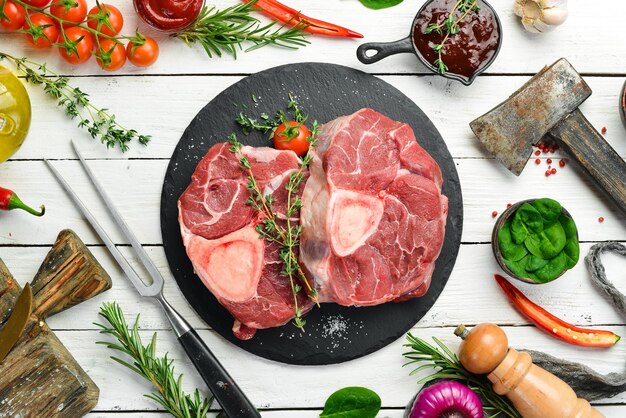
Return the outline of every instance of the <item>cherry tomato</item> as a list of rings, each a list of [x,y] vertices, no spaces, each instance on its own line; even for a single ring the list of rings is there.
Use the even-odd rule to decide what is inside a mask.
[[[274,133],[273,140],[275,148],[281,150],[292,150],[299,156],[303,156],[307,153],[310,144],[307,140],[310,136],[310,131],[304,124],[293,121],[288,121],[290,122],[283,123],[278,126]]]
[[[55,0],[49,10],[51,14],[60,19],[75,23],[80,23],[84,21],[87,14],[87,5],[86,0]],[[64,27],[70,24],[68,23],[64,23]],[[66,4],[68,7],[66,10]]]
[[[57,41],[59,34],[59,30],[54,24],[51,18],[41,13],[35,13],[29,16],[31,25],[29,25],[28,21],[24,23],[23,30],[29,30],[34,29],[39,36],[34,36],[30,33],[25,33],[26,40],[32,45],[37,48],[48,48]]]
[[[9,0],[4,3],[3,12],[7,17],[0,20],[0,27],[7,31],[15,31],[19,29],[24,25],[26,12],[22,6],[15,3]]]
[[[89,27],[99,31],[106,35],[113,36],[117,35],[122,29],[124,22],[123,16],[119,9],[112,5],[106,4],[101,4],[93,7],[89,12],[87,18]]]
[[[68,62],[74,64],[78,64],[86,62],[90,57],[94,48],[94,39],[90,32],[82,28],[76,26],[72,26],[65,29],[66,37],[71,41],[76,41],[81,39],[76,45],[77,53],[70,53],[59,46],[59,51],[62,58]]]
[[[104,70],[109,71],[115,71],[121,68],[125,64],[126,60],[126,52],[124,46],[120,43],[109,39],[105,39],[100,41],[98,54],[110,54],[109,57],[110,61],[103,66],[103,60],[97,56],[96,59],[98,63]]]
[[[133,42],[129,42],[126,48],[128,60],[134,65],[140,67],[147,67],[153,64],[157,59],[159,55],[159,47],[155,40],[149,37],[145,37],[144,43],[140,45],[135,45]]]
[[[31,6],[39,8],[42,8],[48,5],[51,1],[52,0],[21,0],[25,3]]]

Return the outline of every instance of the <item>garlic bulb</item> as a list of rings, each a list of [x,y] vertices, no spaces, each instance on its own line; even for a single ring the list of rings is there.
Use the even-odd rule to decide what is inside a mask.
[[[522,18],[522,24],[527,31],[535,33],[540,33],[552,31],[557,26],[563,23],[566,19],[568,14],[567,7],[567,0],[515,0],[514,13]]]

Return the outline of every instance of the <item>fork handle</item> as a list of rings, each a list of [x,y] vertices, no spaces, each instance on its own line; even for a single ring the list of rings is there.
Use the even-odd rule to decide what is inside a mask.
[[[172,326],[173,330],[188,356],[227,416],[231,418],[258,418],[262,417],[240,388],[231,377],[197,333],[185,319],[174,309],[160,293],[155,298],[159,302]]]
[[[178,338],[189,357],[218,402],[228,417],[233,418],[260,418],[261,416],[257,410],[203,341],[198,335],[195,330],[192,329],[187,332]]]

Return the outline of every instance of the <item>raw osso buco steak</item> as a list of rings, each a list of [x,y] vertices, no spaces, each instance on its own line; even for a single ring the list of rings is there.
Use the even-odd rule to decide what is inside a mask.
[[[447,213],[447,197],[441,194],[442,178],[439,166],[418,143],[411,128],[370,109],[363,109],[351,115],[340,117],[321,126],[308,177],[302,191],[300,262],[317,291],[320,302],[336,303],[346,306],[370,306],[392,301],[397,302],[421,296],[428,290],[435,263],[443,243]],[[240,168],[238,158],[230,152],[228,143],[214,145],[196,168],[190,184],[178,202],[180,227],[187,253],[198,276],[219,301],[235,318],[233,332],[241,339],[252,338],[257,329],[283,325],[294,316],[294,299],[289,280],[280,274],[282,268],[277,245],[260,238],[255,228],[264,218],[248,204],[247,173]],[[242,153],[249,159],[260,189],[274,198],[274,207],[279,219],[285,220],[286,187],[290,174],[299,169],[299,159],[293,152],[264,148],[243,147]],[[312,308],[313,302],[301,292],[299,303],[305,313]]]

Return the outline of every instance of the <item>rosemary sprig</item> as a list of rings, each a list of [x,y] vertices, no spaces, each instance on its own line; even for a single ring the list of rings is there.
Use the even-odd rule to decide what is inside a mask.
[[[132,359],[132,363],[114,356],[110,358],[143,377],[154,385],[156,392],[144,395],[161,405],[172,415],[177,418],[205,418],[213,399],[207,399],[202,396],[197,388],[192,396],[185,393],[182,388],[182,374],[176,377],[172,360],[166,354],[162,357],[156,357],[156,332],[148,345],[143,345],[139,334],[138,315],[131,329],[129,329],[122,311],[118,303],[103,303],[99,314],[107,321],[109,325],[94,324],[101,328],[101,333],[113,336],[118,342],[97,341],[97,343],[125,354]]]
[[[5,59],[13,63],[17,71],[23,75],[26,81],[36,85],[42,85],[45,93],[58,100],[57,105],[64,109],[66,115],[72,119],[79,118],[78,127],[86,129],[93,139],[97,138],[110,149],[118,146],[124,152],[129,149],[128,144],[135,139],[144,146],[150,141],[150,135],[140,135],[135,129],[127,129],[118,122],[115,116],[106,109],[96,107],[90,101],[88,95],[77,87],[69,86],[69,79],[50,70],[46,65],[24,58],[17,58],[6,53],[0,52],[0,61]]]
[[[457,2],[446,18],[440,23],[434,23],[429,25],[424,29],[423,34],[429,34],[433,32],[442,35],[445,30],[445,35],[440,43],[431,45],[431,49],[437,54],[437,59],[433,62],[440,74],[444,74],[447,72],[448,68],[443,60],[442,53],[445,44],[450,37],[457,34],[460,30],[458,24],[472,11],[478,12],[481,8],[477,4],[477,0],[458,0]],[[457,19],[454,18],[454,14],[457,9],[462,13],[461,17]]]
[[[476,375],[469,372],[463,367],[456,355],[437,338],[433,337],[438,348],[409,333],[406,338],[408,342],[403,345],[411,350],[402,354],[409,360],[405,365],[414,365],[418,366],[409,374],[413,375],[423,371],[433,369],[431,374],[418,380],[417,384],[424,384],[437,379],[448,379],[461,381],[467,385],[481,397],[485,403],[484,409],[490,412],[492,418],[501,415],[513,418],[522,418],[512,405],[504,398],[494,392],[490,381],[484,376]]]
[[[251,13],[260,9],[254,8],[255,0],[247,3],[240,4],[219,10],[214,7],[205,7],[196,21],[189,27],[173,35],[190,46],[196,43],[200,44],[211,58],[214,54],[219,57],[225,52],[237,57],[238,49],[247,52],[269,45],[274,45],[287,48],[295,49],[309,43],[302,30],[306,26],[300,25],[289,27],[285,24],[276,27],[276,21],[264,25]],[[252,44],[244,50],[244,43]]]

